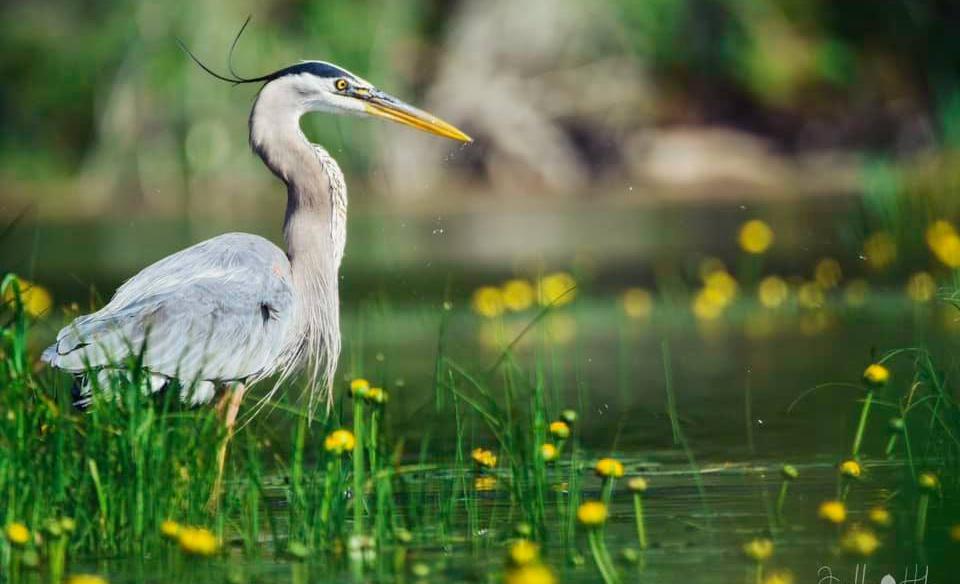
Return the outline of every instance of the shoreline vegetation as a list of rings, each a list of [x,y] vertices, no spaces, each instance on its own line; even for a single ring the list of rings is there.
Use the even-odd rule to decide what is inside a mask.
[[[743,570],[757,583],[789,582],[792,576],[780,561],[797,531],[844,558],[906,557],[933,563],[960,535],[955,503],[960,455],[960,412],[946,374],[921,347],[890,350],[854,367],[863,371],[860,383],[826,383],[798,396],[786,411],[801,411],[816,393],[844,391],[860,404],[847,444],[836,444],[833,465],[782,462],[782,468],[701,465],[686,435],[690,425],[677,401],[668,339],[663,340],[664,410],[679,460],[671,474],[636,459],[637,446],[585,449],[581,427],[595,411],[584,394],[591,390],[585,378],[561,393],[556,367],[577,353],[576,314],[587,293],[573,273],[555,272],[476,288],[470,304],[483,344],[498,351],[493,363],[464,363],[451,352],[446,336],[453,305],[441,306],[431,396],[421,405],[446,419],[453,442],[436,449],[429,427],[415,444],[394,433],[393,402],[405,389],[393,383],[385,367],[367,372],[360,366],[364,337],[355,337],[347,351],[337,405],[329,418],[305,411],[294,399],[271,403],[268,426],[288,428],[289,440],[273,443],[261,417],[244,420],[232,443],[225,486],[214,511],[207,504],[216,473],[215,451],[225,436],[217,411],[183,408],[174,391],[151,397],[135,362],[123,364],[85,412],[70,406],[69,379],[38,366],[30,329],[54,309],[52,297],[39,285],[8,274],[0,292],[5,301],[0,352],[0,476],[3,571],[15,583],[74,573],[73,565],[109,557],[150,557],[170,577],[204,567],[244,581],[244,562],[267,557],[289,566],[295,582],[307,582],[311,574],[375,574],[377,578],[422,577],[448,568],[422,559],[425,545],[487,559],[506,582],[534,584],[599,577],[608,584],[632,580],[637,571],[655,570],[670,492],[657,488],[677,473],[692,492],[693,540],[742,542]],[[675,298],[635,287],[620,294],[616,309],[622,313],[619,383],[629,392],[630,325],[644,323],[685,296],[689,315],[706,335],[728,320],[746,327],[759,314],[782,327],[807,327],[812,334],[839,317],[837,305],[854,311],[866,305],[867,283],[843,281],[840,264],[827,258],[816,263],[813,280],[797,283],[762,272],[762,259],[777,238],[768,224],[758,219],[743,223],[735,238],[743,253],[737,277],[715,259],[701,264],[701,286]],[[740,526],[716,511],[711,474],[733,471],[762,480],[755,506],[760,523]],[[926,233],[932,256],[951,266],[960,238],[947,221],[933,221]],[[920,309],[935,299],[939,287],[931,275],[913,275],[903,298]],[[748,446],[754,446],[749,389],[744,394]],[[815,499],[801,486],[807,474],[819,475]],[[885,430],[869,420],[889,416]]]

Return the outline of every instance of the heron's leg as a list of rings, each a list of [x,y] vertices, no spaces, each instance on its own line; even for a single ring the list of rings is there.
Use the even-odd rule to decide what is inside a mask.
[[[224,416],[224,424],[226,431],[224,438],[220,445],[217,455],[217,474],[207,507],[212,511],[217,509],[223,486],[223,477],[228,445],[232,438],[240,406],[247,387],[242,383],[237,383],[227,390],[216,406],[217,411]]]

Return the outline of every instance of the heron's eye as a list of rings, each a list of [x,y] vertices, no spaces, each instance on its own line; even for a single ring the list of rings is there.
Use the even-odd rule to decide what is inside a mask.
[[[343,78],[338,78],[334,84],[335,89],[339,91],[344,91],[348,88],[349,84],[347,80]]]

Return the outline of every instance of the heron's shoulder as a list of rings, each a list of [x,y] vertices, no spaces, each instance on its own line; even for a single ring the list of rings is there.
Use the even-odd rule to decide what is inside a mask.
[[[181,253],[203,263],[211,263],[222,266],[241,267],[261,266],[271,269],[278,268],[287,268],[289,263],[286,253],[272,242],[265,238],[257,235],[237,232],[223,234],[201,242],[185,250]]]

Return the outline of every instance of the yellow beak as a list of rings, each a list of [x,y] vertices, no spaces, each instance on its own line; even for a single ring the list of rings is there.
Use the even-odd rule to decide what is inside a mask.
[[[455,140],[469,143],[473,140],[462,131],[450,124],[428,113],[381,92],[377,92],[377,94],[369,97],[365,103],[366,113],[413,127],[417,129]]]

